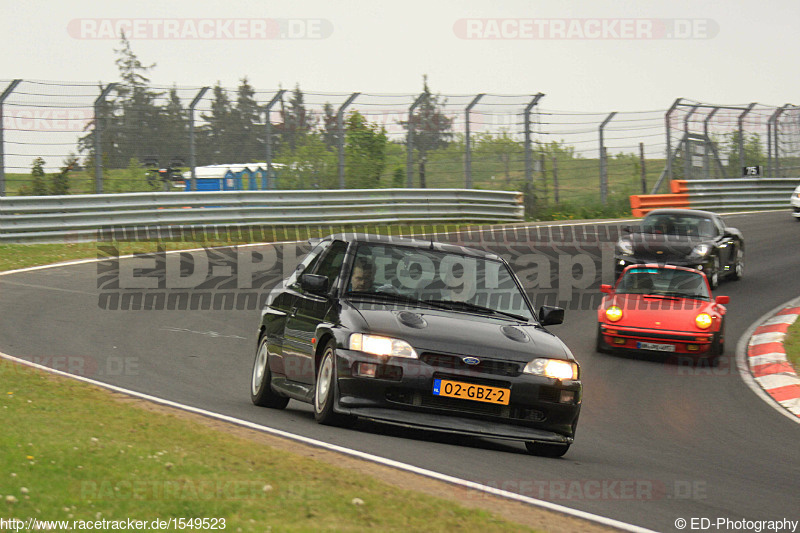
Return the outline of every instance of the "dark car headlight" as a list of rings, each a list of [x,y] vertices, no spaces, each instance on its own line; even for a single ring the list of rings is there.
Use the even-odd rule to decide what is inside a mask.
[[[563,380],[568,380],[577,379],[579,372],[577,364],[571,362],[558,359],[538,358],[531,361],[524,367],[523,372],[532,375],[541,376]]]
[[[701,260],[705,258],[711,253],[712,247],[708,244],[697,244],[693,249],[691,253],[691,258]]]
[[[633,255],[633,246],[630,240],[624,239],[619,239],[616,244],[617,251],[624,255]]]
[[[403,340],[383,336],[354,333],[349,337],[349,349],[374,355],[387,357],[388,356],[418,359],[418,355],[411,345]]]

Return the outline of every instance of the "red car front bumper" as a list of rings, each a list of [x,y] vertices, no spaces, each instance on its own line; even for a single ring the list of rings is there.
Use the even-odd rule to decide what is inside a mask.
[[[701,333],[626,327],[620,327],[604,323],[600,323],[598,335],[598,348],[608,350],[620,350],[653,353],[658,353],[707,356],[711,354],[717,332],[705,332]]]

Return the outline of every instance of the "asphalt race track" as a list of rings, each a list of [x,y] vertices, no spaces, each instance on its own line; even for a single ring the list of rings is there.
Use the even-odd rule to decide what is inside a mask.
[[[594,352],[596,317],[593,306],[576,304],[567,310],[565,324],[549,328],[568,344],[582,365],[585,396],[575,444],[562,460],[529,456],[521,444],[409,431],[360,421],[354,430],[317,426],[309,406],[292,401],[284,412],[252,406],[248,391],[259,312],[250,311],[103,310],[98,304],[103,273],[92,263],[39,270],[0,277],[0,351],[130,389],[533,497],[659,531],[674,531],[676,518],[720,518],[760,520],[800,519],[800,426],[768,405],[745,385],[737,371],[733,353],[740,336],[760,316],[800,293],[800,225],[785,211],[780,212],[725,216],[727,223],[743,231],[746,242],[746,267],[743,281],[724,281],[715,293],[729,295],[725,353],[718,369],[604,355]],[[570,254],[568,247],[553,246],[549,253]],[[501,245],[497,252],[506,253],[509,246]]]

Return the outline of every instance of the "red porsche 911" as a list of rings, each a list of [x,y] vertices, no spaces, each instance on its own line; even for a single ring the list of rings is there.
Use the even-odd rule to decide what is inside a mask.
[[[627,266],[614,286],[602,284],[601,291],[607,293],[598,309],[597,351],[605,353],[618,352],[648,353],[705,358],[713,365],[724,351],[724,322],[729,296],[718,296],[713,300],[707,278],[702,272],[692,269],[670,265],[647,264]]]

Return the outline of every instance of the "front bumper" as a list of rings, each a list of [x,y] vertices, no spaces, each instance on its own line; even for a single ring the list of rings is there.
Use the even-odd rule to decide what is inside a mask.
[[[705,357],[710,355],[716,332],[703,332],[703,333],[614,326],[602,322],[599,329],[600,341],[607,350],[643,353],[662,353],[666,355],[677,354],[681,355]],[[657,350],[651,345],[661,345]],[[643,342],[651,347],[642,347]]]
[[[420,359],[382,358],[339,348],[337,352],[338,386],[338,400],[335,406],[336,411],[396,425],[468,435],[524,441],[571,443],[574,437],[582,398],[582,385],[580,380],[561,380],[521,374],[522,364],[495,361],[482,371],[466,368],[456,354],[421,354]],[[504,405],[433,395],[433,383],[435,379],[448,379],[465,383],[510,389],[509,405]],[[365,377],[358,374],[358,363],[371,363],[379,365],[375,377]],[[516,365],[520,371],[513,370]]]

